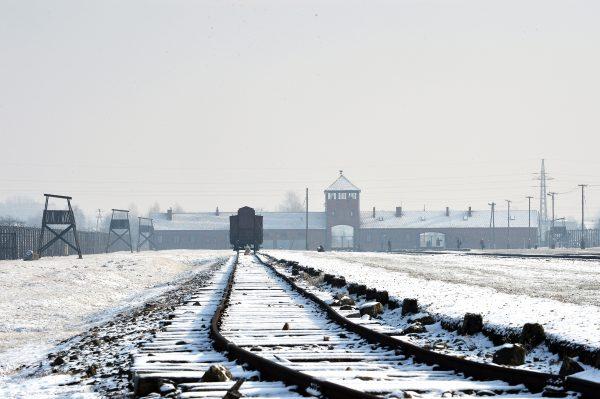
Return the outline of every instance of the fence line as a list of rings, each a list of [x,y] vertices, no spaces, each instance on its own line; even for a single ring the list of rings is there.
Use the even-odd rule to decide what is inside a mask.
[[[576,248],[580,246],[582,234],[582,230],[568,230],[563,234],[559,235],[557,240],[557,244],[563,247],[572,248]],[[587,229],[583,231],[583,235],[586,247],[595,247],[600,246],[600,230],[596,229]]]
[[[33,227],[5,226],[0,226],[0,259],[20,259],[24,257],[26,251],[30,250],[37,251],[39,247],[39,240],[41,228]],[[101,253],[105,251],[108,237],[108,233],[102,232],[78,231],[78,236],[81,248],[82,254],[90,254]],[[57,241],[43,253],[43,256],[57,256],[76,255],[75,251],[67,245],[59,241]],[[70,242],[74,242],[73,232],[69,231],[65,236]],[[44,244],[48,242],[52,238],[50,233],[46,231],[44,239]],[[125,250],[119,246],[112,247],[110,252]]]

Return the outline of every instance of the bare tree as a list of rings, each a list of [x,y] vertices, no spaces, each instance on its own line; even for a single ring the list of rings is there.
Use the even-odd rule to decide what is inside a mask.
[[[185,212],[182,206],[177,203],[172,207],[172,209],[174,213],[181,213]]]
[[[4,215],[5,219],[4,223],[8,223],[12,221],[19,225],[34,226],[39,226],[41,223],[41,218],[43,206],[43,203],[28,197],[12,197],[0,202],[0,215]]]
[[[90,226],[88,224],[88,220],[85,215],[84,211],[79,207],[79,206],[75,205],[73,207],[73,211],[75,218],[77,229],[81,231],[83,230],[87,230]]]
[[[279,211],[284,212],[300,212],[304,211],[304,206],[301,200],[299,195],[291,190],[286,192],[283,200],[278,207]]]
[[[158,202],[156,202],[148,209],[147,216],[150,217],[150,215],[154,214],[155,213],[159,213],[160,211],[160,206]]]
[[[0,216],[0,226],[14,226],[12,227],[21,226],[25,226],[25,222],[16,218],[12,216]]]

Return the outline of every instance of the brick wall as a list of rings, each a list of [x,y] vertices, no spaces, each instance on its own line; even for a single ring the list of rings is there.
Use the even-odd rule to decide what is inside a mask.
[[[446,249],[456,248],[457,237],[462,241],[462,248],[479,248],[482,237],[487,248],[491,247],[491,232],[489,228],[449,228],[447,229],[362,229],[355,231],[355,239],[356,249],[367,251],[387,251],[388,247],[387,241],[391,240],[392,250],[405,249],[419,249],[419,234],[426,232],[437,232],[444,233],[446,237]],[[230,249],[228,230],[196,231],[185,231],[164,230],[156,231],[154,239],[159,249]],[[294,229],[290,230],[264,230],[264,248],[299,249],[305,249],[305,229]],[[525,248],[527,244],[529,228],[510,228],[510,248]],[[325,230],[310,229],[309,234],[309,250],[315,250],[318,245],[324,245],[329,238],[330,229]],[[506,248],[507,238],[507,228],[496,228],[496,248]],[[530,228],[532,245],[537,244],[537,228]]]
[[[392,245],[392,250],[403,249],[414,249],[419,248],[419,234],[426,232],[439,232],[445,234],[446,238],[446,248],[451,249],[456,248],[457,239],[459,238],[462,242],[462,248],[480,248],[480,240],[483,239],[487,248],[490,248],[492,240],[490,228],[458,228],[436,229],[408,229],[360,229],[360,250],[371,251],[386,251],[388,247],[388,240],[390,240]],[[510,228],[510,248],[527,248],[528,234],[531,233],[532,246],[537,243],[537,228]],[[496,248],[507,248],[507,228],[495,228]]]

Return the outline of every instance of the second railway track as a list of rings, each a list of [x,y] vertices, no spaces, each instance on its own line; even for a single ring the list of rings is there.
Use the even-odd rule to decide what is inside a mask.
[[[541,393],[530,392],[523,384],[510,384],[500,380],[488,381],[476,380],[455,372],[417,362],[403,351],[367,340],[332,320],[319,305],[303,295],[254,256],[240,256],[223,301],[213,320],[213,337],[218,346],[228,351],[230,356],[259,370],[263,377],[280,380],[307,390],[314,394],[319,392],[330,398],[415,397],[431,398],[444,397],[474,397],[491,396],[505,398],[527,398],[542,397]],[[561,397],[578,397],[569,393]]]

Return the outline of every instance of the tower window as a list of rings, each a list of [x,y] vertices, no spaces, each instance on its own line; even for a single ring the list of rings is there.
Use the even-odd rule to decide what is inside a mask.
[[[345,193],[339,193],[338,195],[339,199],[345,199],[347,198],[347,194]]]
[[[336,199],[336,193],[328,193],[327,196],[328,200],[332,200]]]
[[[357,193],[350,193],[348,194],[350,199],[357,199]]]

